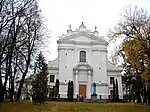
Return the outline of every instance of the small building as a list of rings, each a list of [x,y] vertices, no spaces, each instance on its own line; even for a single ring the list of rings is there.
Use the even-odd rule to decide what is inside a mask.
[[[32,75],[28,76],[27,78],[25,78],[22,89],[21,95],[21,99],[28,99],[29,100],[30,99],[31,101],[32,96],[32,92],[31,91],[32,87],[31,83],[32,85],[32,81],[34,77],[34,75]],[[18,81],[16,81],[15,86],[15,91],[18,91],[19,86],[20,82],[20,80]],[[16,96],[16,95],[15,94],[15,96]]]

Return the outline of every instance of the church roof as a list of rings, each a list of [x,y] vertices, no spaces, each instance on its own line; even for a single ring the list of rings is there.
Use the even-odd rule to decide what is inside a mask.
[[[82,31],[86,31],[86,25],[85,27],[84,22],[81,22],[83,23],[79,26],[79,30]]]
[[[48,66],[51,68],[58,68],[58,58],[52,61],[50,61],[48,62]]]
[[[107,60],[107,71],[114,72],[112,71],[117,72],[121,72],[122,71],[121,67],[118,67],[110,62],[111,61]]]
[[[95,27],[95,31],[93,32],[89,30],[87,30],[85,24],[84,26],[84,22],[82,22],[82,23],[79,27],[79,29],[77,29],[74,31],[72,31],[71,26],[70,24],[69,29],[68,31],[67,29],[67,34],[62,34],[64,35],[60,36],[58,41],[57,42],[58,44],[63,43],[75,43],[76,41],[75,39],[81,36],[84,36],[91,40],[91,41],[95,43],[89,43],[91,44],[95,44],[106,45],[107,47],[108,43],[104,38],[105,37],[99,36],[99,32],[97,31],[96,30],[97,27]]]

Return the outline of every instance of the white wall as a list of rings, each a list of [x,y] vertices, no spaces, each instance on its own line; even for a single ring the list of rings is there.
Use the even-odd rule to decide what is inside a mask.
[[[102,83],[108,84],[108,86],[97,86],[97,89],[98,95],[102,95],[103,100],[104,99],[107,99],[109,94],[109,89],[108,87],[110,86],[109,83],[110,76],[113,76],[118,79],[119,90],[119,94],[122,95],[122,83],[121,79],[120,74],[119,72],[107,72],[107,46],[105,45],[100,45],[82,44],[77,44],[79,43],[73,44],[68,44],[60,43],[58,46],[58,65],[59,71],[50,71],[51,74],[55,74],[60,81],[64,83],[66,79],[66,83],[67,82],[70,80],[75,82],[74,78],[73,69],[79,62],[79,52],[82,50],[86,51],[86,63],[88,63],[93,69],[93,73],[92,77],[91,82]],[[80,36],[71,40],[75,40],[77,42],[83,42],[81,43],[87,42],[91,42],[94,40],[90,40],[90,39],[83,36]],[[61,97],[65,98],[67,94],[67,85],[60,85],[60,91]],[[87,81],[87,73],[80,73],[78,73],[83,75],[81,77],[79,74],[79,81]],[[67,52],[67,56],[66,54]],[[88,91],[88,88],[87,89]]]
[[[73,80],[73,66],[72,68],[73,56],[72,51],[63,50],[59,50],[59,76],[60,82],[65,82],[65,79],[68,83],[69,80]],[[67,56],[66,54],[67,52]]]
[[[79,71],[79,75],[78,79],[79,77],[78,81],[86,81],[87,83],[88,79],[87,71]]]
[[[59,90],[60,98],[67,98],[67,91],[68,85],[66,84],[67,85],[62,84],[64,85],[61,84]]]
[[[104,99],[107,99],[108,97],[108,87],[106,86],[97,85],[96,87],[97,89],[96,90],[98,95],[98,99],[100,94],[101,95],[103,96],[100,98]]]
[[[92,56],[92,60],[93,74],[93,81],[97,83],[101,83],[99,82],[103,83],[107,83],[107,78],[106,63],[106,53],[104,52],[97,51],[92,53],[93,55]]]

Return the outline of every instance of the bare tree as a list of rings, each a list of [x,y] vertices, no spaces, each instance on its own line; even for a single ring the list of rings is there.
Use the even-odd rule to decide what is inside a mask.
[[[43,19],[40,13],[37,0],[1,0],[0,3],[0,54],[0,89],[6,90],[7,82],[9,82],[10,87],[10,97],[11,101],[13,101],[14,89],[14,83],[15,79],[19,77],[20,81],[20,83],[17,94],[16,101],[18,101],[20,97],[21,93],[21,91],[26,75],[27,75],[32,63],[30,62],[34,61],[34,55],[43,43],[43,38],[45,35],[45,29],[43,23]],[[4,84],[2,84],[2,74],[5,77]],[[0,98],[1,100],[3,96],[5,92],[3,92],[3,94],[0,94]],[[1,72],[4,71],[3,74]],[[3,66],[3,71],[2,69]]]
[[[135,84],[139,86],[138,87],[136,90],[137,98],[140,103],[140,92],[142,88],[141,85],[142,87],[141,83],[143,83],[143,78],[148,88],[150,88],[149,84],[150,80],[150,75],[149,77],[150,69],[150,15],[146,10],[136,7],[133,8],[130,6],[126,8],[125,9],[122,13],[122,18],[114,28],[114,29],[109,31],[108,35],[110,38],[110,40],[114,40],[119,38],[123,38],[125,40],[122,42],[121,49],[126,63],[127,62],[132,66],[130,67],[134,70],[133,74],[135,75],[136,80]],[[150,94],[149,97],[149,104],[150,102]],[[150,89],[148,89],[149,90],[150,92]]]

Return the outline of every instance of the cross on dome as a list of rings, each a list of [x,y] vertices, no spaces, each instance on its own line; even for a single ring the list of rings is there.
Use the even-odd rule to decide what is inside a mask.
[[[97,30],[97,26],[95,26],[95,28],[94,35],[99,36],[99,32]]]
[[[71,30],[71,23],[69,26],[69,30]]]
[[[97,26],[95,26],[95,32],[97,30]]]

